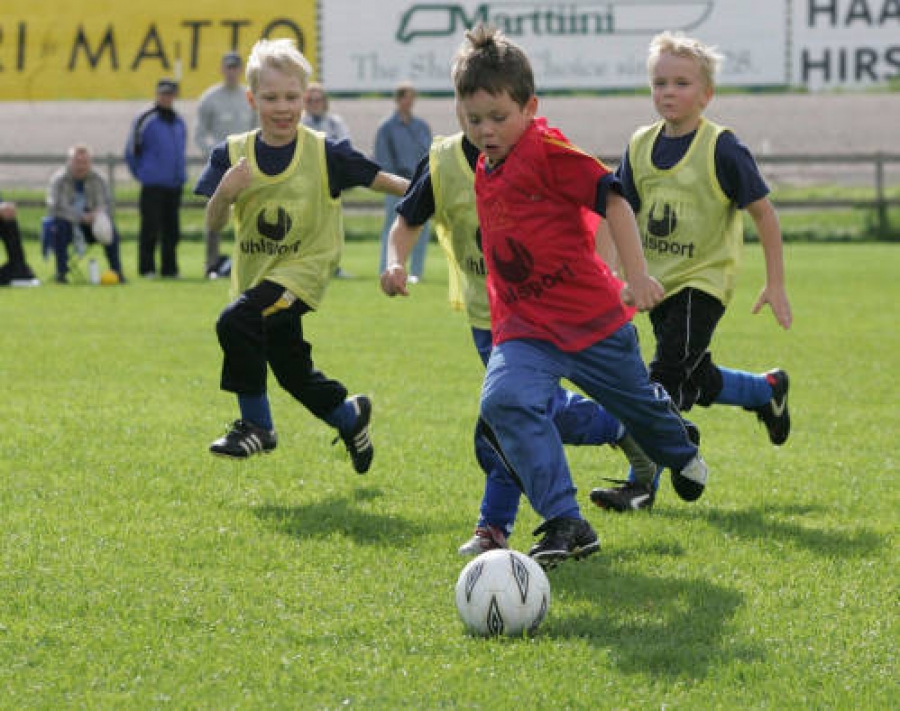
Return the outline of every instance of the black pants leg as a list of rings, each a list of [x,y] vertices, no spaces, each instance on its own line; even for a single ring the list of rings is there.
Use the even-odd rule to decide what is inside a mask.
[[[679,410],[688,411],[695,404],[707,405],[713,401],[721,389],[721,374],[712,361],[709,348],[714,331],[725,309],[722,303],[714,297],[696,289],[685,289],[664,300],[649,313],[656,341],[656,349],[649,368],[650,378],[663,386]]]
[[[180,212],[182,193],[180,189],[168,189],[164,189],[161,216],[161,274],[165,277],[175,277],[179,275],[179,270],[177,258],[177,248],[180,241]]]
[[[141,275],[156,274],[155,254],[156,245],[162,226],[161,218],[164,188],[153,186],[141,186],[139,203],[140,215],[139,246],[139,256],[138,273]]]
[[[302,301],[296,300],[289,304],[281,301],[285,287],[265,281],[240,296],[221,313],[216,326],[218,336],[224,355],[221,382],[221,389],[240,394],[256,395],[266,391],[267,364],[270,365],[279,384],[317,417],[322,418],[347,398],[347,390],[340,382],[328,378],[314,367],[311,355],[311,345],[303,339],[301,316],[310,309]]]

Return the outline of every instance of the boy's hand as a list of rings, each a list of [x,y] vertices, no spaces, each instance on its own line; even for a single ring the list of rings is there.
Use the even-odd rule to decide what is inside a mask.
[[[759,297],[752,309],[753,314],[759,313],[764,305],[768,303],[772,310],[773,314],[780,325],[785,329],[789,329],[792,323],[792,313],[790,305],[785,289],[782,287],[771,287],[767,285],[761,290]]]
[[[407,282],[408,276],[404,266],[398,263],[395,263],[388,266],[381,275],[380,280],[382,291],[387,295],[391,297],[398,295],[408,296]]]
[[[641,311],[650,310],[664,299],[665,291],[659,281],[648,275],[644,274],[630,280],[623,288],[620,294],[621,299],[626,305],[633,306]]]
[[[252,171],[246,159],[243,157],[225,173],[219,185],[218,190],[229,202],[233,202],[243,190],[250,186],[252,178]]]

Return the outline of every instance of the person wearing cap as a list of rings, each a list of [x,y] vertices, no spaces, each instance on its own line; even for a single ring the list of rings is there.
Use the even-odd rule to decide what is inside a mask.
[[[48,216],[44,220],[42,226],[42,242],[48,250],[52,248],[56,258],[56,282],[67,283],[69,245],[74,242],[78,251],[82,251],[85,245],[97,242],[102,245],[110,268],[117,275],[119,283],[125,282],[120,259],[119,236],[112,221],[112,201],[107,181],[92,167],[92,151],[88,145],[76,144],[69,148],[66,165],[58,169],[50,179],[47,195]]]
[[[183,119],[173,108],[179,85],[173,79],[158,80],[154,105],[140,113],[131,124],[125,151],[126,162],[131,173],[141,186],[139,202],[140,216],[138,273],[147,279],[157,276],[155,255],[157,241],[161,243],[161,277],[178,278],[177,246],[180,240],[180,211],[183,185],[186,181],[186,144],[187,128]]]
[[[247,99],[247,87],[240,82],[243,63],[240,53],[229,51],[223,55],[220,66],[222,81],[206,89],[199,99],[194,137],[195,144],[204,158],[208,158],[213,148],[231,135],[240,134],[255,128],[258,124],[256,115]],[[220,253],[221,234],[207,230],[205,235],[206,253],[205,274],[212,279],[230,274],[230,260]]]

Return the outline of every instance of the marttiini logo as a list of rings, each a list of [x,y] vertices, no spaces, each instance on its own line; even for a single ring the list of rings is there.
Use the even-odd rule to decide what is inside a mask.
[[[480,23],[497,27],[511,37],[535,36],[567,38],[612,35],[654,35],[666,29],[673,31],[679,30],[687,32],[701,24],[709,17],[715,4],[714,0],[661,0],[649,3],[626,0],[613,0],[609,2],[554,2],[529,0],[505,0],[494,3],[486,2],[475,5],[469,13],[466,5],[459,3],[414,3],[402,14],[395,38],[402,43],[409,43],[415,40],[456,36]],[[652,9],[644,9],[641,5],[650,5]]]

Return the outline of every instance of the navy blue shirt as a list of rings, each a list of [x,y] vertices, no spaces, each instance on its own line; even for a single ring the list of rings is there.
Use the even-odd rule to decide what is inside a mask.
[[[410,226],[420,226],[433,216],[436,209],[430,173],[429,158],[427,154],[417,165],[409,187],[396,208],[396,212],[404,217]],[[595,208],[598,214],[605,215],[606,198],[610,189],[621,194],[622,190],[618,177],[611,172],[602,179],[597,188],[597,197]],[[471,168],[475,170],[479,153],[478,149],[467,138],[463,136],[462,147],[466,158]]]
[[[717,139],[714,158],[715,162],[716,176],[725,195],[741,209],[767,195],[769,190],[748,148],[730,131],[723,131]],[[697,131],[678,137],[665,137],[661,131],[655,140],[651,155],[652,162],[655,167],[663,170],[672,168],[683,158],[690,146]],[[623,194],[636,213],[640,210],[641,204],[634,182],[627,148],[617,172],[622,184]]]
[[[343,190],[359,186],[369,187],[380,170],[380,166],[355,149],[348,140],[336,142],[325,138],[325,150],[330,193],[333,198],[338,197]],[[212,197],[225,173],[231,166],[226,140],[216,145],[212,151],[208,161],[194,189],[195,194]],[[296,147],[296,139],[285,146],[270,146],[261,140],[260,134],[257,134],[254,147],[257,165],[265,175],[277,175],[285,170],[291,163]]]

